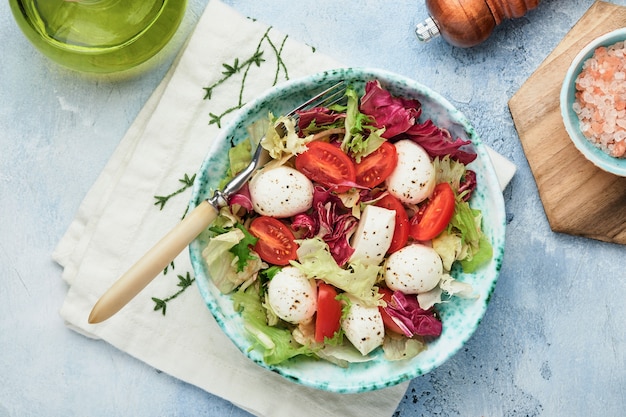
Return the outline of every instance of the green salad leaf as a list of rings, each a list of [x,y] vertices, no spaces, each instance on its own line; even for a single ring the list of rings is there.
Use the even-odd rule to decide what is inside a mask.
[[[478,247],[471,254],[471,255],[460,261],[462,267],[465,272],[470,273],[474,272],[482,265],[487,262],[492,258],[493,254],[493,249],[490,243],[482,233],[479,240]]]
[[[457,196],[454,214],[446,230],[433,240],[433,247],[441,257],[446,269],[450,270],[452,262],[456,260],[460,261],[463,271],[469,273],[476,271],[479,267],[491,259],[493,252],[492,246],[481,230],[482,214],[480,210],[472,209],[468,203]]]
[[[358,261],[352,262],[345,269],[340,267],[331,255],[328,245],[322,240],[318,238],[299,240],[298,257],[298,262],[291,263],[310,278],[320,279],[350,294],[363,301],[365,305],[377,305],[380,296],[377,291],[371,291],[378,277],[381,267],[376,265],[365,265]]]
[[[285,116],[281,116],[275,120],[270,112],[270,122],[265,135],[261,140],[260,145],[267,150],[272,158],[278,160],[286,156],[299,155],[307,150],[306,144],[312,140],[312,134],[303,138],[299,137],[296,128],[295,119]],[[281,123],[286,130],[286,134],[281,137],[274,127]]]
[[[375,151],[386,140],[380,136],[384,133],[385,129],[378,129],[371,125],[372,119],[359,111],[359,99],[358,95],[354,89],[348,88],[346,94],[348,99],[347,104],[345,124],[345,134],[340,148],[355,159],[357,163],[364,157]]]
[[[309,355],[313,354],[313,350],[306,346],[298,344],[294,339],[290,331],[284,328],[269,326],[266,321],[266,313],[264,308],[256,286],[250,286],[246,289],[237,291],[232,294],[235,309],[241,312],[245,328],[253,338],[255,346],[263,352],[264,361],[269,365],[277,364],[298,355]]]
[[[213,282],[222,293],[229,293],[245,282],[254,280],[261,269],[267,267],[255,253],[253,253],[246,242],[250,241],[242,230],[243,226],[234,228],[211,238],[202,253],[207,265],[207,269]],[[245,263],[239,259],[239,255],[245,257]],[[242,269],[238,265],[243,265]]]
[[[450,158],[450,155],[447,155],[442,158],[438,157],[434,158],[433,162],[436,178],[435,183],[438,184],[444,182],[448,182],[455,193],[458,193],[461,181],[465,173],[466,168],[465,165]]]

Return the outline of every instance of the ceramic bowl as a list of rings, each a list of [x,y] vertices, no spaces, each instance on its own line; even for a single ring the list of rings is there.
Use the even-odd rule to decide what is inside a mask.
[[[626,159],[612,157],[596,146],[585,137],[581,131],[578,117],[572,107],[575,100],[576,87],[575,86],[576,80],[582,70],[584,62],[591,57],[596,49],[601,46],[609,46],[621,41],[626,40],[626,28],[621,28],[605,34],[595,39],[585,46],[576,56],[573,60],[567,72],[563,82],[560,94],[560,106],[562,117],[566,130],[574,145],[584,156],[587,159],[599,168],[607,172],[615,174],[619,176],[626,176]]]
[[[453,136],[471,140],[478,157],[470,166],[477,173],[478,185],[470,204],[483,212],[484,232],[494,248],[494,254],[491,261],[475,273],[463,273],[455,269],[452,274],[460,280],[470,283],[478,295],[477,299],[454,298],[438,307],[443,323],[443,331],[440,337],[428,345],[428,349],[411,360],[391,362],[384,359],[381,349],[374,351],[375,358],[371,361],[342,368],[327,362],[306,357],[298,357],[276,366],[269,366],[263,362],[261,353],[251,349],[252,343],[245,331],[241,316],[234,310],[230,295],[221,294],[212,283],[202,256],[202,250],[206,247],[208,239],[202,235],[190,245],[190,254],[200,294],[219,325],[241,352],[258,365],[277,373],[296,383],[323,390],[342,393],[353,393],[369,391],[391,386],[424,374],[436,368],[456,353],[473,334],[485,312],[496,283],[503,257],[505,238],[505,213],[503,199],[496,175],[486,148],[466,118],[440,95],[417,82],[388,72],[371,69],[337,69],[281,84],[246,105],[228,126],[224,128],[196,176],[191,204],[192,208],[210,196],[226,172],[227,164],[227,151],[231,145],[247,138],[246,127],[256,120],[267,117],[269,110],[275,115],[286,113],[298,104],[340,80],[346,80],[362,93],[367,80],[378,79],[392,94],[419,99],[423,106],[422,119],[431,118],[438,126],[448,128]]]

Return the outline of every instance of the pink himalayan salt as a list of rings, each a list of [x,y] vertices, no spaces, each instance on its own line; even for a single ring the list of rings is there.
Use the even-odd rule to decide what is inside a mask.
[[[626,158],[626,44],[622,41],[608,47],[600,47],[595,50],[593,56],[584,62],[582,70],[576,81],[576,98],[573,108],[580,121],[580,128],[587,139],[611,156],[619,158]]]

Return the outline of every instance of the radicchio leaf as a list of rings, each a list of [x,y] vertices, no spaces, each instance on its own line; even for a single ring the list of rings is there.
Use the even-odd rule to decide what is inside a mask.
[[[317,107],[304,111],[299,111],[298,114],[299,117],[298,122],[298,129],[303,135],[309,132],[312,122],[316,126],[326,126],[331,125],[341,120],[345,119],[346,115],[345,113],[338,113],[325,107]]]
[[[306,239],[314,237],[317,233],[319,229],[319,223],[315,217],[306,213],[301,213],[294,216],[291,226],[293,230],[300,232],[302,235],[299,237],[302,239]]]
[[[361,100],[360,111],[374,118],[378,128],[386,127],[385,131],[381,136],[388,139],[397,140],[408,137],[423,147],[431,157],[450,155],[450,157],[466,165],[473,161],[476,157],[475,153],[459,149],[472,141],[465,141],[459,138],[453,140],[449,132],[436,126],[432,120],[427,120],[423,123],[418,122],[421,112],[421,104],[418,100],[392,96],[389,92],[383,89],[378,81],[371,81],[366,84],[365,93]]]
[[[477,185],[477,180],[475,171],[470,170],[466,170],[464,174],[458,190],[458,192],[462,197],[463,201],[469,201],[473,192]]]
[[[387,128],[381,136],[388,139],[407,131],[412,126],[415,124],[421,113],[421,105],[419,101],[392,96],[388,91],[383,89],[378,80],[366,82],[365,93],[361,99],[360,111],[374,119],[376,128]]]
[[[434,309],[424,310],[420,306],[416,296],[407,296],[399,291],[394,291],[391,301],[384,309],[394,320],[402,330],[407,337],[417,336],[432,336],[436,337],[440,335],[442,331],[442,323],[435,315]]]
[[[242,207],[248,211],[252,211],[253,207],[249,190],[248,183],[245,183],[238,192],[232,195],[229,199],[229,205],[238,205]]]
[[[328,244],[331,254],[339,266],[346,263],[355,250],[349,245],[348,238],[356,227],[358,223],[357,219],[350,214],[341,214],[338,209],[338,204],[330,201],[324,204],[320,202],[316,206],[319,219],[319,226],[318,236]]]
[[[340,198],[329,190],[320,186],[316,186],[314,190],[313,207],[314,209],[311,215],[304,213],[295,216],[292,223],[292,229],[304,232],[304,238],[318,237],[328,244],[331,254],[338,265],[342,266],[348,261],[354,250],[349,244],[348,238],[351,234],[358,224],[357,220],[344,206]]]
[[[431,120],[428,120],[421,124],[416,124],[405,132],[406,136],[423,147],[431,157],[450,155],[451,158],[460,162],[466,165],[476,159],[477,155],[460,149],[463,146],[470,144],[470,140],[465,141],[459,138],[453,140],[448,130],[437,127]]]

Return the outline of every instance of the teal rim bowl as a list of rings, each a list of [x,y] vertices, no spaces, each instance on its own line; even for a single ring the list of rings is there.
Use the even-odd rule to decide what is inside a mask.
[[[220,293],[211,281],[202,253],[208,242],[207,236],[201,234],[190,246],[190,256],[200,294],[219,325],[240,351],[256,364],[301,385],[338,393],[357,393],[389,387],[424,374],[438,367],[456,353],[473,334],[484,315],[491,295],[495,287],[504,254],[505,232],[505,214],[503,198],[494,169],[486,149],[468,120],[446,100],[435,92],[413,80],[381,70],[349,68],[327,71],[276,86],[242,108],[230,123],[222,130],[196,175],[190,206],[194,207],[213,194],[228,166],[227,151],[232,143],[238,143],[247,137],[246,127],[255,120],[267,117],[269,111],[276,115],[285,113],[307,98],[341,80],[345,80],[362,93],[367,80],[377,79],[393,94],[419,99],[423,107],[422,119],[430,118],[437,124],[450,130],[453,136],[471,140],[478,157],[470,166],[477,174],[478,185],[470,205],[483,211],[483,230],[495,250],[490,262],[474,273],[463,273],[457,269],[451,272],[457,279],[472,284],[478,297],[474,299],[453,298],[450,302],[437,306],[443,321],[442,336],[428,344],[428,349],[412,359],[392,362],[385,360],[381,348],[373,352],[374,359],[368,362],[358,363],[342,368],[325,361],[307,357],[297,357],[275,366],[265,364],[259,351],[252,349],[253,343],[246,333],[241,316],[233,307],[231,296]]]
[[[576,87],[575,86],[576,79],[581,72],[584,62],[591,57],[596,49],[601,46],[609,46],[621,41],[626,40],[626,28],[621,28],[605,34],[592,41],[581,50],[573,60],[565,76],[560,93],[560,109],[564,125],[569,136],[574,145],[582,154],[587,159],[596,166],[605,171],[619,176],[626,177],[626,158],[620,158],[612,157],[596,146],[585,137],[579,127],[579,119],[573,109],[573,104],[575,100]]]

